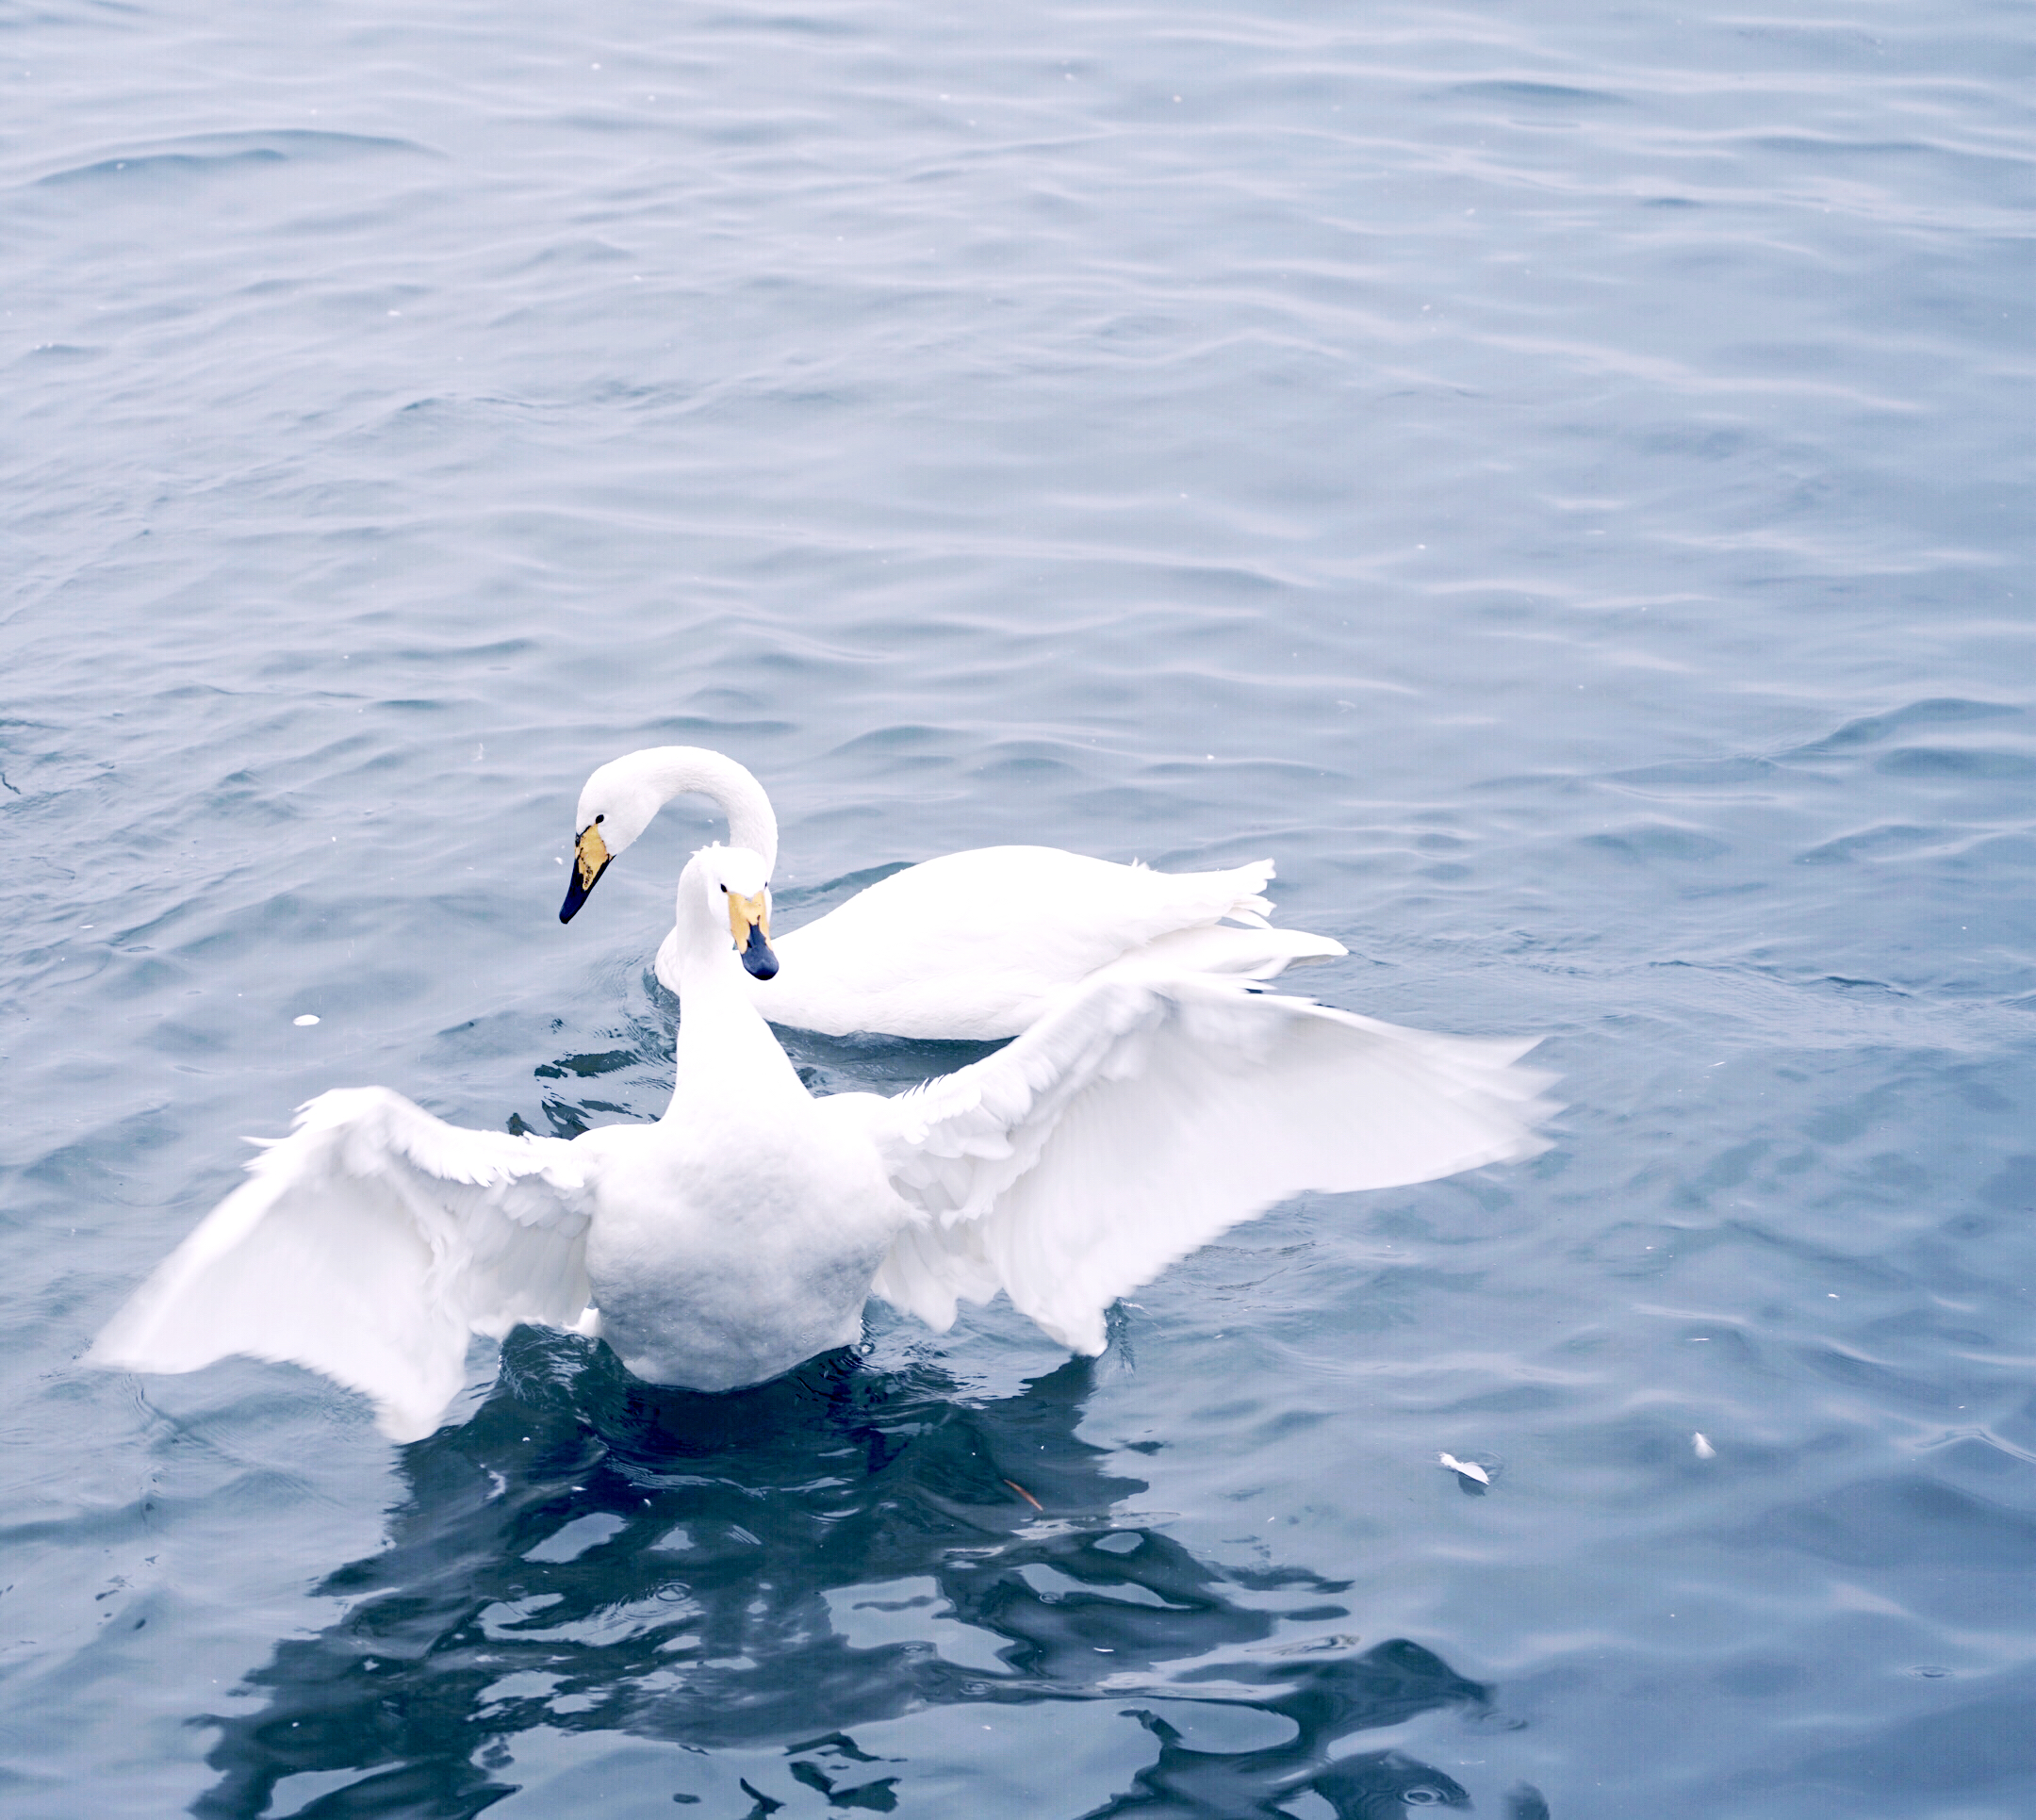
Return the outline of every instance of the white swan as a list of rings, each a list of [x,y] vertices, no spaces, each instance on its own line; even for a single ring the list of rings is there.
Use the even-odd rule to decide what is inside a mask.
[[[747,997],[746,977],[769,974],[767,884],[761,858],[740,847],[698,852],[680,880],[676,924],[682,1000],[671,1107],[658,1123],[598,1127],[569,1140],[451,1127],[386,1089],[323,1093],[111,1320],[87,1357],[102,1367],[187,1371],[231,1353],[304,1364],[370,1397],[385,1433],[401,1441],[429,1434],[462,1386],[468,1338],[531,1321],[599,1333],[640,1377],[714,1391],[759,1382],[856,1337],[871,1292],[944,1331],[960,1298],[983,1302],[1001,1289],[1054,1339],[1086,1354],[1103,1351],[1108,1305],[1227,1227],[1299,1192],[1400,1186],[1535,1153],[1544,1075],[1511,1065],[1529,1044],[1439,1038],[1218,978],[1103,978],[1066,995],[1027,1032],[993,1056],[893,1099],[855,1091],[815,1101]]]
[[[1268,926],[1270,861],[1213,873],[1166,874],[1040,846],[1007,845],[957,852],[895,873],[801,928],[775,937],[781,972],[768,988],[748,987],[750,1001],[774,1023],[836,1035],[865,1031],[930,1039],[994,1040],[1015,1035],[1036,1020],[1055,992],[1117,964],[1165,974],[1206,972],[1265,979],[1298,959],[1339,956],[1347,951],[1332,938]],[[640,750],[602,765],[589,777],[578,802],[574,871],[559,917],[570,921],[610,861],[635,841],[665,803],[682,793],[703,794],[718,805],[730,823],[729,844],[752,850],[775,867],[779,833],[770,802],[755,777],[734,761],[704,747],[668,746]],[[681,990],[676,928],[656,955],[656,972],[668,989]]]

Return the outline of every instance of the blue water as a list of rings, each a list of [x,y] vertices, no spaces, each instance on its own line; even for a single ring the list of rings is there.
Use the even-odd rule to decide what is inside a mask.
[[[0,1409],[0,1807],[24,1816],[556,1815],[1387,1816],[1430,1804],[1517,1820],[2006,1820],[2036,1812],[2036,13],[2000,0],[1824,8],[1044,6],[185,7],[56,0],[0,12],[0,779],[6,1353]],[[1335,1003],[1435,1029],[1540,1035],[1569,1107],[1538,1162],[1397,1192],[1295,1203],[1184,1262],[1119,1309],[1106,1356],[1074,1365],[1002,1305],[937,1338],[873,1306],[870,1355],[727,1400],[647,1392],[582,1342],[522,1332],[448,1431],[399,1450],[321,1379],[248,1361],[145,1381],[76,1367],[97,1327],[313,1091],[379,1081],[457,1121],[558,1130],[660,1109],[675,1010],[648,971],[681,858],[713,823],[676,804],[568,929],[554,918],[581,780],[612,755],[674,740],[739,756],[779,803],[785,925],[874,869],[982,842],[1041,841],[1175,867],[1275,858],[1282,919],[1352,949],[1290,982]],[[911,1080],[974,1050],[791,1038],[824,1088]],[[1444,1450],[1490,1471],[1481,1496],[1437,1463]]]

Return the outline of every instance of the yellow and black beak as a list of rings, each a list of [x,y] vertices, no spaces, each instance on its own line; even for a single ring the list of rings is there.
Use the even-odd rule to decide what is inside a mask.
[[[746,970],[759,980],[769,980],[779,972],[779,962],[768,943],[768,890],[747,896],[732,891],[727,892],[731,935]]]
[[[591,823],[578,836],[575,861],[567,893],[559,914],[561,923],[568,923],[581,908],[611,860],[598,825]]]

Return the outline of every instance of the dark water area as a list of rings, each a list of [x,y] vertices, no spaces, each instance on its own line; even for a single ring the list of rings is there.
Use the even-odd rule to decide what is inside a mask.
[[[349,1601],[346,1618],[314,1639],[287,1642],[250,1680],[265,1705],[225,1724],[211,1761],[224,1773],[199,1813],[262,1812],[282,1778],[335,1773],[370,1811],[482,1812],[519,1786],[528,1759],[564,1804],[571,1768],[593,1771],[599,1792],[737,1808],[821,1795],[829,1807],[888,1812],[921,1798],[972,1801],[968,1780],[1032,1802],[1065,1797],[1065,1764],[1010,1759],[1124,1725],[1030,1723],[1035,1703],[1101,1701],[1160,1744],[1158,1758],[1097,1812],[1258,1812],[1316,1787],[1342,1812],[1368,1813],[1385,1800],[1464,1803],[1450,1777],[1398,1751],[1327,1756],[1347,1735],[1454,1709],[1488,1719],[1491,1693],[1404,1639],[1360,1651],[1335,1638],[1280,1648],[1277,1620],[1347,1617],[1342,1585],[1296,1568],[1215,1570],[1127,1508],[1143,1489],[1076,1435],[1092,1368],[1075,1360],[1012,1396],[972,1407],[937,1370],[877,1373],[846,1356],[748,1393],[707,1398],[638,1385],[582,1343],[526,1333],[511,1346],[498,1393],[467,1423],[406,1452],[413,1500],[398,1512],[387,1549],[337,1572],[321,1590]],[[931,1767],[910,1749],[909,1716],[930,1709],[947,1730],[989,1732]],[[1121,1703],[1191,1661],[1153,1708]],[[614,1732],[684,1749],[619,1754]],[[1136,1760],[1137,1734],[1099,1746],[1098,1754]],[[390,1768],[359,1779],[363,1739]]]
[[[2017,1820],[2036,1810],[2036,14],[1986,0],[1935,8],[187,8],[58,3],[0,9],[0,1035],[6,1348],[0,1412],[0,1811],[29,1816],[649,1815],[1381,1816],[1434,1805],[1515,1820]],[[436,1435],[399,1449],[322,1379],[238,1359],[178,1379],[84,1369],[91,1336],[310,1094],[378,1082],[468,1125],[566,1133],[663,1110],[678,1008],[649,971],[684,853],[718,831],[701,806],[674,803],[567,929],[556,916],[580,784],[605,759],[667,741],[730,751],[773,794],[783,926],[896,866],[971,844],[1035,841],[1174,868],[1276,860],[1279,920],[1348,945],[1287,986],[1377,1017],[1463,1034],[1536,1035],[1567,1107],[1537,1160],[1399,1191],[1299,1200],[1190,1256],[1112,1311],[1110,1350],[1077,1365],[1001,1304],[936,1336],[873,1303],[864,1349],[729,1399],[648,1390],[578,1339],[517,1333]],[[783,1033],[814,1090],[898,1088],[982,1049]]]

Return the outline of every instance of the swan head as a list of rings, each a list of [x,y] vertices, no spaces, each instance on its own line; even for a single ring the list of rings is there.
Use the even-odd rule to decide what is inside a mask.
[[[779,972],[779,962],[769,943],[770,895],[766,871],[761,857],[745,848],[714,846],[700,849],[688,863],[680,883],[678,926],[688,955],[721,955],[731,944],[747,972],[759,980],[769,980]]]
[[[559,920],[568,922],[577,912],[610,862],[638,838],[669,795],[659,789],[640,761],[642,755],[632,754],[599,766],[589,777],[582,792],[575,816],[576,838],[573,869]]]
[[[664,746],[641,749],[602,764],[590,775],[581,794],[575,816],[576,840],[573,870],[560,915],[561,923],[572,920],[610,861],[635,842],[667,800],[693,792],[710,796],[729,818],[731,845],[760,853],[766,868],[776,861],[777,825],[767,798],[752,774],[734,761],[704,747]]]

